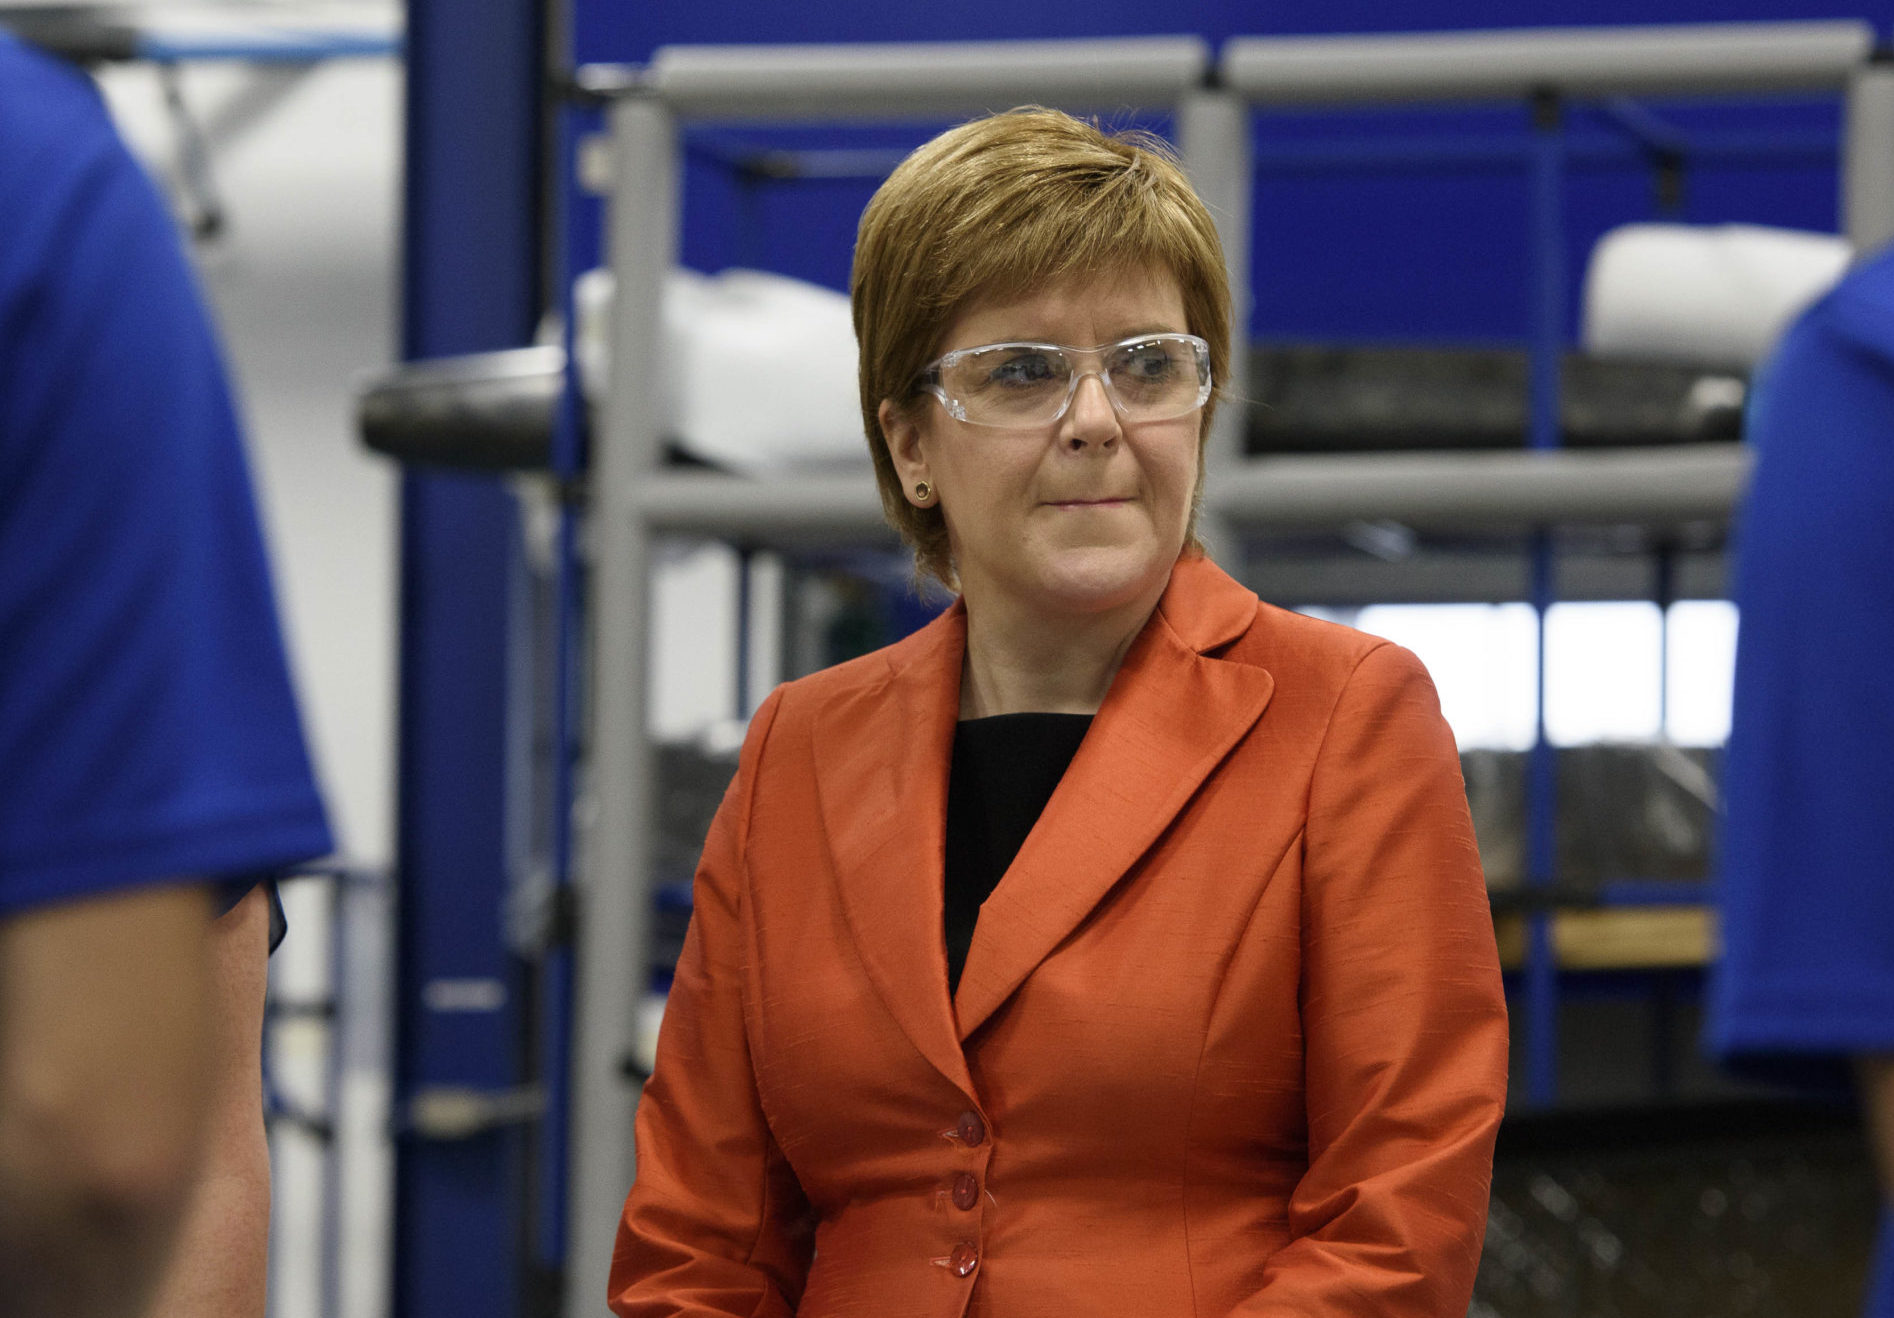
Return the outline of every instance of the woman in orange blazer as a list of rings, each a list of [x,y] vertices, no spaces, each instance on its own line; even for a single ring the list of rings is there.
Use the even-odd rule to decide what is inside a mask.
[[[1161,145],[1034,109],[978,120],[934,139],[892,174],[862,218],[853,290],[866,424],[890,518],[959,599],[941,618],[897,645],[777,689],[757,713],[696,877],[696,908],[637,1122],[638,1173],[620,1227],[609,1292],[618,1315],[1074,1317],[1078,1315],[1462,1318],[1472,1293],[1505,1083],[1506,1025],[1494,940],[1454,745],[1422,666],[1396,645],[1266,605],[1204,558],[1192,532],[1214,383],[1227,367],[1229,306],[1212,222]]]

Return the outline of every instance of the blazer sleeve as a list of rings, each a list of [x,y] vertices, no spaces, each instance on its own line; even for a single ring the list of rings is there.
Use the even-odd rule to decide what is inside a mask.
[[[795,1175],[771,1136],[756,1089],[742,1003],[747,941],[744,931],[748,823],[762,749],[780,702],[780,688],[758,710],[741,755],[738,772],[714,818],[694,882],[694,908],[661,1028],[654,1072],[638,1105],[635,1128],[637,1173],[619,1225],[609,1283],[609,1307],[622,1318],[707,1318],[713,1315],[790,1318],[801,1296],[811,1256],[810,1211]]]
[[[1504,1106],[1508,1041],[1504,995],[1486,892],[1453,739],[1425,670],[1413,654],[1388,643],[1365,655],[1339,695],[1313,773],[1305,837],[1302,1002],[1309,1167],[1290,1200],[1291,1242],[1268,1261],[1263,1286],[1239,1312],[1251,1315],[1375,1314],[1379,1318],[1463,1318],[1469,1304],[1486,1224],[1495,1137]]]

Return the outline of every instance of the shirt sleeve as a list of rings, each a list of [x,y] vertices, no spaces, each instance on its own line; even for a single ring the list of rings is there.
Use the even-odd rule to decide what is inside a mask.
[[[0,524],[0,912],[152,882],[259,875],[331,849],[294,703],[250,483],[220,356],[174,225],[151,183],[119,142],[89,79],[8,41],[0,47],[0,230]]]
[[[1484,1235],[1495,1141],[1504,1106],[1508,1043],[1504,994],[1482,873],[1453,740],[1423,666],[1410,652],[1386,643],[1362,659],[1339,697],[1314,771],[1305,837],[1302,1011],[1309,1166],[1290,1199],[1291,1242],[1269,1259],[1261,1288],[1239,1312],[1248,1315],[1374,1314],[1384,1318],[1460,1318],[1469,1304]]]
[[[287,935],[287,920],[277,881],[274,877],[262,879],[260,883],[244,878],[224,881],[215,886],[215,905],[218,919],[228,915],[248,896],[252,890],[260,886],[263,890],[268,907],[268,950],[273,955]]]

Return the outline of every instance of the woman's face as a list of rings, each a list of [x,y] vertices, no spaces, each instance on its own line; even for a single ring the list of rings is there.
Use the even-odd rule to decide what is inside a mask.
[[[1197,473],[1201,410],[1157,422],[1127,422],[1113,407],[1098,376],[1085,376],[1063,417],[1032,429],[1001,429],[958,421],[933,399],[911,420],[884,401],[880,419],[909,500],[918,481],[928,482],[943,511],[955,566],[970,609],[990,601],[1015,613],[1055,615],[1095,614],[1157,599],[1183,546]],[[1137,269],[1072,277],[1017,300],[977,302],[950,324],[940,352],[1013,340],[1092,348],[1144,334],[1189,332],[1180,290],[1170,272]]]

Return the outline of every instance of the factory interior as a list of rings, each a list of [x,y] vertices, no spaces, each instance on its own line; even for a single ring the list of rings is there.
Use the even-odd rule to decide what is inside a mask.
[[[1511,1060],[1470,1318],[1848,1318],[1862,1311],[1882,1195],[1857,1105],[1717,1064],[1702,1033],[1718,941],[1720,771],[1731,718],[1751,386],[1787,326],[1894,233],[1894,32],[1886,13],[1793,0],[1255,5],[1213,0],[1035,9],[746,0],[150,0],[126,5],[0,0],[0,27],[84,67],[178,219],[235,384],[301,716],[338,849],[281,882],[289,934],[272,958],[263,1061],[272,1170],[268,1318],[603,1318],[615,1229],[636,1169],[632,1122],[693,908],[692,877],[752,716],[778,686],[896,642],[947,607],[885,522],[864,437],[848,279],[861,209],[903,157],[953,123],[1018,105],[1046,105],[1165,138],[1218,226],[1236,307],[1230,372],[1206,447],[1201,532],[1215,562],[1265,601],[1396,641],[1427,665],[1458,749],[1504,978]]]

